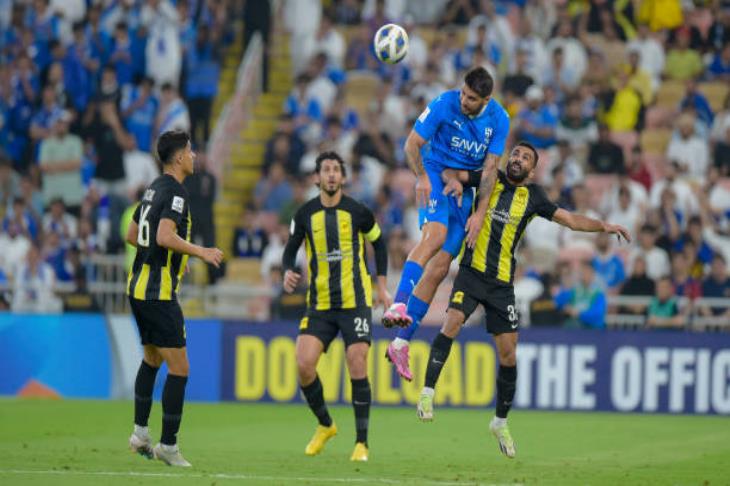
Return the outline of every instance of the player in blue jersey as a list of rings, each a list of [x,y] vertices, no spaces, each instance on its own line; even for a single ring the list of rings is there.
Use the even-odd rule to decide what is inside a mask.
[[[468,246],[473,248],[488,209],[488,196],[495,185],[497,165],[502,154],[509,131],[509,116],[501,105],[491,98],[494,81],[485,68],[477,67],[467,72],[462,89],[445,92],[431,102],[417,120],[405,143],[405,152],[409,166],[417,176],[416,191],[422,235],[421,241],[409,254],[401,276],[394,303],[383,316],[383,324],[388,327],[395,325],[404,327],[388,348],[387,356],[395,365],[399,374],[410,381],[412,376],[408,363],[409,342],[427,311],[436,289],[447,273],[450,263],[459,253],[465,238]],[[471,215],[474,195],[472,188],[459,194],[451,183],[445,184],[442,179],[444,170],[468,171],[470,175],[467,187],[479,187],[479,199],[477,207]],[[418,283],[427,266],[429,278]]]

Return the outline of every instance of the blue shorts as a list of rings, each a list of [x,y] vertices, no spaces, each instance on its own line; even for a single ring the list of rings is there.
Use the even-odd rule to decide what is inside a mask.
[[[471,213],[474,195],[473,188],[464,188],[461,208],[458,204],[458,198],[451,196],[446,196],[442,194],[444,187],[441,177],[441,173],[444,168],[425,162],[424,167],[432,186],[428,207],[419,207],[419,225],[421,229],[426,222],[438,222],[447,227],[447,236],[442,248],[454,257],[458,256],[466,234],[465,229],[468,218]]]

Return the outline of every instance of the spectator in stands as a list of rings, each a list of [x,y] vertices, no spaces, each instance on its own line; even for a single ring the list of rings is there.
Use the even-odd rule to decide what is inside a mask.
[[[120,106],[122,111],[121,115],[126,129],[135,140],[137,149],[147,152],[152,151],[152,138],[158,106],[158,99],[153,95],[154,81],[149,77],[145,77],[134,87],[128,86],[123,92]]]
[[[702,268],[703,265],[708,265],[713,261],[714,253],[712,249],[703,238],[702,229],[702,222],[700,216],[692,216],[687,223],[687,231],[683,236],[674,243],[673,251],[684,251],[685,246],[691,243],[694,251],[693,259],[695,257],[700,267],[700,275],[693,275],[701,278]]]
[[[730,177],[730,124],[729,122],[726,129],[724,138],[718,141],[715,146],[714,159],[714,165],[722,176],[726,177]]]
[[[693,118],[687,114],[683,114],[677,121],[678,136],[672,138],[667,148],[667,158],[678,163],[681,173],[699,182],[704,181],[709,163],[709,148],[706,140],[697,135],[695,131],[695,123]]]
[[[567,63],[566,64],[564,52],[562,47],[556,47],[552,52],[551,57],[551,61],[546,67],[543,73],[542,82],[542,86],[549,86],[556,90],[561,95],[573,92],[580,81],[580,77],[575,67]]]
[[[335,20],[337,24],[342,24],[352,26],[362,25],[361,22],[361,18],[362,6],[360,0],[339,0],[341,1],[335,2],[334,9]]]
[[[479,0],[449,0],[441,16],[440,23],[442,25],[452,24],[461,25],[467,25],[471,19],[475,17],[479,11]]]
[[[727,142],[730,142],[730,139],[726,139],[727,130],[730,128],[730,93],[729,91],[724,100],[722,110],[716,114],[712,126],[710,140],[716,142],[722,141],[723,139]]]
[[[624,154],[621,147],[610,139],[610,131],[607,125],[599,125],[598,130],[598,140],[590,145],[588,156],[588,165],[592,172],[602,174],[620,174],[625,172]]]
[[[612,91],[613,97],[611,103],[607,108],[604,118],[605,123],[612,132],[622,132],[631,131],[639,128],[640,118],[642,107],[642,100],[639,94],[630,83],[629,73],[619,69],[616,75],[615,82],[615,87]]]
[[[655,291],[655,281],[647,276],[647,263],[643,256],[639,256],[634,259],[632,272],[629,278],[623,283],[620,294],[627,296],[646,296],[653,295]],[[636,313],[640,308],[632,307],[632,312]]]
[[[129,34],[129,28],[126,22],[121,21],[115,26],[111,52],[108,62],[115,67],[118,83],[122,86],[132,83],[133,77],[133,61],[131,47],[132,45]]]
[[[488,31],[488,20],[484,15],[474,16],[470,23],[467,35],[466,44],[462,52],[461,66],[468,66],[475,65],[474,60],[475,51],[482,51],[486,58],[487,62],[494,66],[499,66],[503,54],[498,43],[496,42],[496,35]]]
[[[686,323],[686,315],[680,310],[678,301],[674,295],[674,290],[672,280],[668,277],[663,277],[657,281],[656,294],[651,300],[647,309],[647,315],[646,326],[652,328],[676,328],[683,327]]]
[[[343,68],[346,48],[345,40],[342,34],[338,30],[334,28],[332,16],[328,13],[323,13],[319,26],[313,37],[307,40],[307,46],[305,46],[306,57],[310,58],[317,53],[321,52],[325,53],[329,62],[338,68]]]
[[[719,223],[730,218],[730,188],[720,182],[722,175],[717,167],[712,167],[708,172],[707,184],[698,192],[706,201],[702,202],[708,206],[710,211]]]
[[[631,234],[637,234],[640,225],[643,220],[644,212],[641,205],[637,202],[633,200],[630,188],[626,185],[620,185],[618,188],[618,197],[616,203],[610,204],[610,211],[607,219],[628,229]]]
[[[543,149],[548,148],[554,145],[556,141],[555,135],[558,124],[558,120],[554,114],[544,102],[544,94],[543,89],[535,85],[528,87],[525,97],[528,105],[520,112],[515,122],[518,138],[524,139],[529,142],[538,149]]]
[[[715,54],[711,63],[708,68],[707,73],[710,79],[727,82],[730,81],[730,43],[726,43],[723,47],[721,51]]]
[[[13,170],[11,161],[4,152],[0,151],[0,217],[4,216],[7,207],[11,205],[14,198],[20,195],[19,191],[20,187],[20,176]]]
[[[35,170],[23,175],[20,180],[20,196],[23,200],[27,211],[30,216],[35,222],[39,222],[43,213],[45,205],[42,194],[39,188],[41,174],[34,165]]]
[[[181,130],[189,133],[191,126],[190,115],[187,105],[179,95],[178,91],[172,83],[168,82],[161,85],[161,92],[159,109],[155,125],[155,133],[158,137],[161,133],[172,130]]]
[[[57,101],[56,93],[52,85],[48,84],[44,86],[41,95],[41,105],[33,116],[30,127],[30,136],[32,141],[39,144],[43,140],[47,138],[51,135],[52,127],[52,121],[61,112],[62,108]]]
[[[664,73],[669,80],[684,81],[695,78],[702,74],[705,68],[700,55],[698,52],[690,48],[690,32],[688,27],[684,26],[677,30],[675,44],[668,52]]]
[[[66,206],[62,198],[56,198],[50,202],[48,212],[43,216],[42,227],[45,236],[53,232],[59,236],[61,244],[68,247],[77,237],[78,233],[78,223],[77,218],[68,212]]]
[[[322,107],[318,99],[309,97],[309,89],[312,79],[310,75],[305,73],[298,76],[295,81],[295,85],[285,101],[284,112],[295,120],[295,126],[301,130],[313,122],[321,122],[323,118],[323,112]]]
[[[527,71],[527,51],[523,48],[517,50],[514,60],[514,67],[508,75],[504,79],[502,86],[503,93],[511,95],[517,98],[523,98],[527,90],[535,81],[531,75]]]
[[[189,107],[191,123],[190,127],[191,139],[194,145],[200,147],[209,140],[210,132],[210,122],[213,100],[217,94],[220,74],[220,54],[217,42],[218,33],[211,32],[204,24],[198,27],[197,37],[195,42],[187,52],[185,58],[187,71],[186,76],[185,97]]]
[[[580,80],[583,76],[587,68],[588,58],[585,46],[574,36],[574,26],[572,22],[569,18],[562,18],[559,22],[556,28],[556,35],[547,41],[546,47],[548,51],[552,56],[555,50],[559,48],[563,50],[564,59],[563,63],[572,68],[577,79]]]
[[[286,203],[292,196],[292,189],[291,185],[287,179],[287,174],[282,164],[275,162],[270,167],[268,176],[259,180],[254,190],[254,199],[258,208],[264,211],[268,211],[279,212]]]
[[[52,128],[51,135],[42,141],[40,146],[39,163],[43,176],[43,196],[46,204],[58,196],[74,212],[78,212],[84,193],[81,177],[81,167],[83,152],[83,146],[81,138],[77,135],[69,132],[69,127],[71,120],[71,114],[67,111],[61,111],[50,121]]]
[[[652,103],[654,96],[655,88],[652,82],[651,76],[640,66],[640,53],[637,48],[632,50],[628,50],[627,63],[623,68],[629,76],[628,82],[628,86],[640,95],[642,105],[647,106]]]
[[[37,220],[33,216],[31,211],[26,204],[25,200],[21,197],[16,197],[13,201],[12,206],[12,210],[7,212],[3,220],[2,227],[4,232],[13,235],[21,235],[31,241],[35,241],[39,233]]]
[[[610,235],[606,233],[600,233],[596,239],[596,248],[597,252],[594,256],[591,262],[596,273],[598,282],[604,290],[610,294],[616,293],[626,278],[623,260],[611,247]]]
[[[627,175],[632,187],[643,186],[643,203],[646,204],[648,197],[648,192],[652,186],[652,176],[648,169],[643,157],[642,150],[639,144],[632,148],[631,156],[627,168]]]
[[[292,174],[298,173],[301,159],[305,152],[306,147],[296,130],[293,115],[285,113],[279,117],[279,122],[276,131],[267,142],[264,156],[263,171],[266,175],[270,167],[275,161],[283,162],[287,173]]]
[[[721,8],[722,2],[715,2],[712,6],[712,17],[713,21],[707,33],[707,47],[712,50],[719,51],[730,42],[730,9],[728,9],[726,3],[725,8]]]
[[[650,75],[652,82],[652,87],[655,92],[661,82],[661,75],[664,69],[665,59],[664,47],[651,32],[647,24],[643,23],[639,23],[637,30],[637,37],[630,41],[626,48],[630,51],[638,51],[640,60],[639,66]]]
[[[132,148],[134,142],[122,125],[118,115],[116,106],[113,101],[103,98],[90,104],[84,119],[84,124],[87,136],[93,143],[96,155],[96,168],[94,176],[95,183],[102,192],[120,195],[125,195],[127,190],[123,157],[124,150]]]
[[[52,268],[42,260],[39,247],[33,243],[28,250],[26,258],[19,263],[13,273],[13,298],[11,307],[13,312],[53,313],[61,310],[61,303],[54,295],[53,290],[55,283],[54,273]]]
[[[696,279],[691,276],[691,269],[688,262],[687,256],[682,252],[675,252],[672,256],[672,279],[674,286],[675,295],[682,297],[686,297],[692,301],[702,295],[702,290],[701,283]]]
[[[584,164],[576,157],[575,152],[571,146],[569,140],[559,138],[557,144],[557,151],[555,154],[553,170],[559,168],[563,172],[564,180],[564,188],[569,190],[577,184],[582,183],[584,179],[584,175],[583,168]]]
[[[345,68],[348,70],[364,70],[377,68],[377,60],[372,51],[372,40],[369,29],[366,24],[362,24],[355,29],[357,29],[348,46],[345,57]]]
[[[576,96],[572,96],[566,99],[564,113],[557,128],[556,133],[558,140],[565,140],[579,157],[581,161],[585,162],[589,149],[589,145],[595,143],[598,137],[598,131],[596,123],[593,118],[585,116],[582,112],[581,99]]]
[[[587,261],[580,264],[580,276],[577,284],[573,287],[559,292],[555,297],[555,302],[558,309],[563,312],[567,319],[564,324],[566,328],[576,328],[601,329],[605,327],[605,318],[607,303],[605,294],[596,282],[594,267]]]
[[[657,229],[653,226],[646,224],[640,230],[638,241],[638,246],[631,251],[630,258],[633,267],[633,262],[639,257],[643,258],[646,262],[647,266],[646,272],[648,277],[654,280],[670,274],[670,262],[666,251],[656,246],[657,234]]]
[[[180,25],[179,16],[169,0],[158,0],[144,4],[141,15],[141,21],[149,34],[146,47],[146,57],[147,75],[154,79],[156,85],[161,86],[167,83],[177,83],[180,77],[183,56],[180,38]]]
[[[678,161],[670,161],[670,163],[666,164],[664,178],[657,181],[652,185],[649,198],[651,207],[656,208],[661,207],[661,198],[663,193],[666,188],[670,188],[676,196],[676,204],[675,209],[683,214],[691,214],[695,213],[698,207],[697,199],[691,187],[686,180],[679,177],[680,171],[680,167]]]
[[[726,261],[720,254],[716,254],[713,258],[711,266],[710,274],[702,283],[702,297],[730,299],[730,276],[728,275]],[[704,306],[700,308],[701,313],[706,316],[724,316],[730,319],[730,306],[720,307],[712,307]]]
[[[238,224],[234,230],[233,242],[232,246],[236,257],[245,258],[261,258],[265,249],[268,244],[268,234],[258,224],[254,208],[250,207],[243,210]]]
[[[611,78],[611,74],[607,65],[605,53],[598,46],[594,46],[589,50],[588,66],[582,80],[583,84],[597,88],[598,91],[602,91],[608,84]]]
[[[66,98],[65,105],[80,113],[84,111],[88,102],[90,95],[91,84],[88,73],[78,57],[68,50],[64,44],[55,39],[51,44],[52,63],[47,72],[47,82],[56,86],[57,96]]]
[[[684,97],[680,103],[680,109],[683,110],[689,108],[693,110],[699,120],[708,128],[712,126],[714,114],[710,105],[705,95],[697,89],[697,82],[693,79],[686,81],[686,92]]]

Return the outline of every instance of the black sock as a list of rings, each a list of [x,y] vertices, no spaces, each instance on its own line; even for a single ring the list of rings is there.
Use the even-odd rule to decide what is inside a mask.
[[[185,389],[188,377],[168,374],[163,391],[162,400],[163,415],[162,422],[162,430],[161,443],[167,445],[175,445],[177,441],[177,434],[181,423],[183,408]]]
[[[440,332],[433,341],[427,365],[425,381],[425,387],[434,388],[444,365],[449,355],[453,340],[453,339]]]
[[[352,389],[352,402],[354,410],[357,436],[355,441],[367,444],[369,420],[369,413],[371,401],[371,390],[369,382],[366,377],[361,379],[351,379]]]
[[[318,376],[317,375],[312,383],[306,386],[301,386],[301,389],[308,403],[310,408],[317,418],[320,425],[327,427],[332,426],[332,420],[330,416],[324,400],[322,384]]]
[[[152,397],[156,376],[159,368],[153,367],[144,361],[142,361],[137,374],[135,384],[135,405],[134,409],[135,417],[135,424],[145,428],[148,424],[148,420],[152,405]]]
[[[507,415],[512,405],[515,393],[516,387],[517,370],[516,366],[508,366],[500,365],[497,380],[497,392],[496,415],[499,418],[507,418]]]

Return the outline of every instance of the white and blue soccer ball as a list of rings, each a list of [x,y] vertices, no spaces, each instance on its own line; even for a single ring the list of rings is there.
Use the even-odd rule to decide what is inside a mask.
[[[395,64],[404,59],[408,51],[409,45],[409,40],[406,30],[398,25],[393,23],[384,25],[378,29],[373,40],[375,54],[380,61],[390,64]]]

